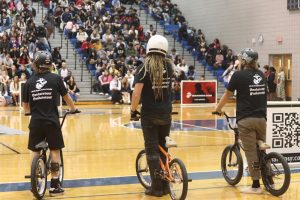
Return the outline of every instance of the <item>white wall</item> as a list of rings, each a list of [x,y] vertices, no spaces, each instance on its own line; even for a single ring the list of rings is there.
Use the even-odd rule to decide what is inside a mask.
[[[188,21],[190,26],[201,29],[205,35],[208,43],[212,42],[214,38],[219,38],[222,44],[226,44],[232,49],[237,52],[246,47],[250,47],[258,51],[259,55],[259,61],[261,65],[269,64],[269,54],[292,54],[292,95],[294,100],[300,96],[300,79],[299,75],[300,65],[300,11],[287,11],[287,0],[172,0],[172,3],[178,4],[179,8]],[[263,44],[259,44],[257,40],[260,33],[264,36],[264,40]],[[282,36],[283,41],[280,45],[276,40],[277,36]],[[252,37],[256,40],[256,44],[252,44]]]

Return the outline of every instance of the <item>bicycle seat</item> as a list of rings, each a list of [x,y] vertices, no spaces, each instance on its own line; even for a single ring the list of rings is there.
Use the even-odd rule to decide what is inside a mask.
[[[267,144],[261,140],[257,140],[257,145],[258,143],[259,150],[264,150],[272,148]]]
[[[177,147],[177,143],[171,138],[168,136],[165,137],[166,141],[166,147],[169,148],[173,147]]]
[[[43,141],[41,142],[36,145],[35,146],[36,149],[43,149],[48,148],[48,143],[45,141]]]

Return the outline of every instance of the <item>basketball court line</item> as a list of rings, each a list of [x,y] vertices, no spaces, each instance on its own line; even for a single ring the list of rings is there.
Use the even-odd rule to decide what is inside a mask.
[[[17,154],[22,154],[20,152],[16,150],[11,147],[8,147],[10,146],[3,144],[5,143],[0,142],[1,145],[10,150],[16,153]]]
[[[68,180],[64,180],[63,184],[65,189],[66,188],[71,188],[86,187],[99,186],[120,185],[133,184],[137,184],[139,183],[136,175],[132,176],[118,176],[114,177],[96,178],[76,179]],[[188,173],[188,178],[194,180],[202,180],[219,179],[223,178],[222,171],[203,171],[201,172],[192,172]],[[30,182],[13,182],[11,183],[0,183],[0,192],[6,192],[21,191],[30,190]],[[291,168],[291,173],[300,173],[300,168]],[[244,176],[248,176],[248,174],[244,172]],[[291,182],[292,183],[300,182],[300,181]]]

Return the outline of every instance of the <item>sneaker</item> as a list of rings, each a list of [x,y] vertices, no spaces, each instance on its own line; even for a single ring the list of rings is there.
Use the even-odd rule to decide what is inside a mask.
[[[263,192],[261,188],[260,187],[258,188],[253,188],[250,186],[251,187],[247,187],[240,190],[240,192],[248,194],[261,194]]]
[[[160,190],[153,190],[150,188],[151,189],[146,189],[145,192],[145,194],[149,196],[162,197],[164,194],[164,192]]]
[[[51,197],[60,196],[64,194],[64,189],[59,186],[60,187],[54,188],[50,188],[49,190],[49,194]]]
[[[103,95],[105,93],[101,92],[100,91],[99,95]]]
[[[60,184],[59,179],[51,179],[50,187],[49,191],[49,195],[52,197],[59,196],[64,194],[64,190],[61,186],[61,182]]]
[[[106,93],[105,92],[105,96],[108,96],[110,94]]]

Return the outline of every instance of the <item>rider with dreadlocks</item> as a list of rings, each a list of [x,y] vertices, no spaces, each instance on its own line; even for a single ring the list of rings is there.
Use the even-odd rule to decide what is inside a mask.
[[[165,142],[166,144],[165,137],[169,135],[171,123],[172,104],[171,103],[171,90],[173,71],[172,61],[166,57],[168,49],[168,42],[164,36],[156,35],[150,38],[147,45],[145,62],[137,68],[134,80],[134,89],[132,97],[131,115],[131,119],[136,118],[139,113],[137,109],[140,100],[142,104],[141,111],[141,124],[144,138],[146,155],[147,157],[147,162],[149,166],[152,183],[150,189],[146,189],[145,194],[153,196],[162,196],[168,193],[167,184],[160,178],[158,174],[160,170],[159,157],[163,157],[159,152],[158,145],[161,145],[166,151]]]

